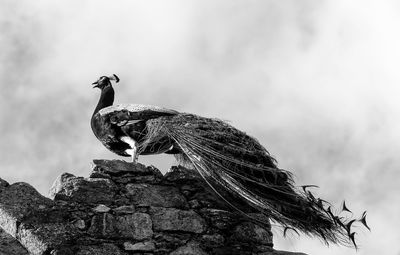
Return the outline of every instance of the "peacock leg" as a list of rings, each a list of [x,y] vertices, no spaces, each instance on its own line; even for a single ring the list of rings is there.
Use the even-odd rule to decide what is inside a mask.
[[[136,163],[138,159],[138,144],[135,140],[128,136],[124,136],[120,138],[120,140],[128,144],[130,148],[125,151],[127,154],[131,155],[132,163]]]
[[[132,163],[136,163],[138,159],[137,148],[137,146],[133,146],[133,148],[131,150]]]

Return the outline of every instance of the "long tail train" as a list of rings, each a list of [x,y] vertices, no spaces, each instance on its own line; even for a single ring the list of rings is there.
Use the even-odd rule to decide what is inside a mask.
[[[366,211],[358,220],[344,217],[334,212],[331,205],[326,201],[316,197],[308,190],[315,185],[306,185],[296,189],[291,172],[277,168],[275,160],[258,141],[221,120],[201,117],[190,114],[180,114],[173,116],[161,117],[147,121],[147,135],[139,150],[145,147],[158,139],[168,137],[182,152],[180,156],[183,161],[192,165],[216,193],[230,205],[238,211],[247,215],[239,204],[223,195],[225,191],[237,198],[257,211],[269,216],[272,220],[282,225],[284,235],[290,230],[299,231],[311,236],[317,236],[326,243],[334,243],[357,247],[355,240],[355,234],[352,230],[352,226],[355,222],[359,222],[369,229],[366,220]],[[344,202],[342,211],[349,211]]]

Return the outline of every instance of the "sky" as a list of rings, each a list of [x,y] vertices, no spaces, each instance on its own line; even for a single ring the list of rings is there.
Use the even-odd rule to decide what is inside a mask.
[[[341,0],[303,1],[258,0],[104,1],[97,0],[31,1],[0,0],[0,177],[10,182],[28,182],[46,196],[55,178],[64,172],[86,177],[90,173],[92,158],[119,159],[96,140],[90,128],[90,118],[99,97],[99,90],[92,89],[91,83],[103,75],[117,74],[122,80],[115,86],[117,103],[135,103],[156,105],[209,117],[218,117],[258,139],[279,162],[279,167],[293,171],[297,184],[315,184],[321,187],[314,192],[339,208],[344,199],[357,216],[367,209],[371,233],[360,227],[357,237],[360,251],[334,245],[328,247],[316,239],[295,235],[283,238],[280,228],[274,228],[275,248],[312,254],[370,255],[374,254],[399,255],[400,225],[400,160],[398,154],[400,150],[400,71],[400,5],[398,1]],[[158,166],[163,173],[176,163],[173,157],[165,155],[139,157],[141,163]]]

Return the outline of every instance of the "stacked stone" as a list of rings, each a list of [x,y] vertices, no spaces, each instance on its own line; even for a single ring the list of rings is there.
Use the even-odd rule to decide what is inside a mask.
[[[296,254],[279,252],[272,250],[272,236],[268,219],[256,214],[251,215],[265,223],[261,226],[233,212],[208,187],[196,172],[182,167],[174,167],[164,177],[157,168],[116,160],[95,160],[93,170],[89,178],[77,177],[71,174],[65,173],[58,177],[50,191],[51,199],[44,197],[28,184],[24,183],[9,184],[0,179],[0,226],[21,244],[30,254],[77,255],[96,254],[155,254],[187,255],[226,254]],[[15,249],[24,249],[10,241]],[[25,254],[20,252],[7,254]]]

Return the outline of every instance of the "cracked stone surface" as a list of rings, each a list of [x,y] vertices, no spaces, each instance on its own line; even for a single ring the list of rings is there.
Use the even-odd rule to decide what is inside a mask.
[[[103,178],[88,178],[76,177],[68,174],[64,174],[56,180],[50,192],[50,197],[55,199],[59,199],[79,202],[82,203],[96,203],[105,204],[113,201],[115,197],[115,193],[117,189],[116,185],[109,179]]]
[[[165,208],[155,207],[150,210],[150,214],[152,215],[154,229],[162,231],[182,231],[187,232],[200,233],[204,232],[206,228],[206,224],[205,220],[200,217],[195,211],[191,210],[183,210],[171,208]]]
[[[153,233],[152,226],[152,221],[149,215],[145,213],[136,213],[123,216],[119,216],[117,219],[116,227],[121,237],[125,237],[129,239],[140,240],[148,239],[152,237]]]
[[[190,242],[184,246],[180,247],[174,251],[169,254],[171,255],[208,255],[201,247],[200,249],[200,244],[196,242]]]
[[[43,196],[30,185],[26,183],[15,183],[11,185],[4,188],[0,194],[0,227],[4,229],[8,233],[14,237],[16,237],[17,233],[17,229],[19,225],[23,220],[31,215],[36,213],[40,213],[40,210],[51,207],[54,203],[53,201]]]
[[[151,251],[155,250],[155,245],[153,241],[144,241],[146,242],[142,242],[134,243],[134,244],[130,242],[125,242],[124,245],[124,249],[128,251]]]
[[[5,188],[10,185],[9,184],[9,183],[1,178],[0,179],[0,192]]]
[[[8,255],[9,254],[13,254],[26,255],[30,254],[28,252],[17,240],[0,228],[0,254]]]
[[[154,185],[148,184],[136,184],[132,183],[126,185],[127,193],[131,201],[137,205],[144,206],[172,207],[179,208],[184,208],[188,207],[185,197],[181,194],[177,188],[169,186]]]

